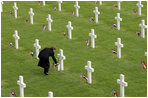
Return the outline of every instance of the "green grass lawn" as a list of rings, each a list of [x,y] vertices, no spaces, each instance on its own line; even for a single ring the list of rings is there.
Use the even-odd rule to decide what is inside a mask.
[[[139,25],[142,19],[147,20],[147,1],[141,3],[145,6],[142,9],[142,17],[132,11],[139,8],[136,5],[137,2],[130,1],[126,2],[127,1],[121,2],[121,9],[120,11],[112,5],[117,2],[106,1],[102,3],[104,5],[95,4],[94,1],[90,2],[82,1],[79,2],[80,7],[79,11],[80,17],[72,16],[71,12],[75,10],[74,6],[75,2],[73,1],[64,1],[62,4],[62,12],[54,11],[53,7],[57,6],[58,9],[58,3],[54,1],[50,1],[46,2],[46,6],[42,6],[42,1],[40,7],[37,1],[31,2],[33,1],[21,1],[17,2],[18,8],[18,19],[14,19],[14,13],[12,15],[9,15],[9,11],[14,12],[12,6],[14,2],[9,1],[5,1],[3,7],[3,11],[1,15],[1,83],[1,97],[8,97],[11,90],[15,90],[14,91],[18,97],[19,95],[19,86],[16,84],[20,74],[24,77],[24,83],[26,83],[25,93],[25,97],[44,97],[48,96],[48,91],[53,91],[53,95],[56,97],[110,97],[111,92],[112,88],[116,89],[119,96],[120,94],[120,87],[117,83],[117,79],[119,79],[121,74],[125,74],[125,80],[128,84],[128,87],[125,88],[125,97],[147,97],[147,71],[140,66],[142,59],[146,62],[147,58],[143,55],[147,50],[147,35],[145,39],[137,36],[136,31],[141,31]],[[55,52],[56,58],[59,51],[59,49],[63,49],[63,52],[67,59],[64,62],[64,72],[59,72],[55,69],[51,68],[49,71],[49,75],[45,76],[43,73],[43,69],[37,66],[38,60],[33,57],[29,55],[30,49],[35,53],[35,49],[33,45],[35,43],[35,39],[39,39],[39,44],[41,45],[41,49],[55,45],[57,46],[57,51]],[[88,74],[84,67],[90,59],[92,62],[92,66],[94,69],[94,73],[92,73],[92,84],[88,84],[85,80],[80,78],[80,73]],[[118,59],[116,55],[111,52],[111,48],[116,49],[115,43],[118,37],[122,38],[121,39],[121,43],[125,45],[122,49],[122,58]],[[95,29],[95,33],[97,36],[95,48],[86,47],[85,39],[90,39],[89,34],[91,29]],[[121,28],[119,31],[111,28],[112,23],[116,22],[115,17],[117,13],[120,13],[121,18],[123,18],[123,21],[121,21]],[[13,39],[12,35],[14,34],[14,30],[18,30],[18,35],[20,36],[19,45],[19,49],[17,50],[13,47],[8,46],[9,41],[15,45],[14,37]],[[98,24],[89,21],[89,18],[95,16],[93,11],[97,5],[100,12]],[[50,13],[53,20],[51,32],[48,31],[48,27],[45,32],[42,29],[42,25],[45,24],[47,28],[48,23],[46,19]],[[66,25],[68,24],[68,21],[71,21],[74,28],[72,32],[72,40],[69,40],[68,37]],[[25,18],[31,19],[28,13],[32,7],[35,14],[33,26],[29,22],[25,24]],[[66,32],[66,37],[62,36],[62,32]],[[53,61],[50,57],[51,65]]]

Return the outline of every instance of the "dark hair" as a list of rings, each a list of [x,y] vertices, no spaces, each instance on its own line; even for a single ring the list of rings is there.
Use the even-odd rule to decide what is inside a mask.
[[[54,46],[50,47],[54,50],[56,50],[56,46]]]

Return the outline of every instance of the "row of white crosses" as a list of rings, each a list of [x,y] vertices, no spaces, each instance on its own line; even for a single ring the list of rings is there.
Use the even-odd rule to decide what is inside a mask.
[[[23,76],[19,76],[19,80],[17,82],[18,86],[19,84],[20,90],[20,97],[24,97],[24,88],[26,88],[26,85],[23,81]],[[53,92],[51,91],[48,92],[48,97],[53,97]]]
[[[141,27],[141,37],[144,38],[145,38],[145,28],[147,28],[147,25],[145,25],[145,20],[141,20],[141,24],[138,25]]]
[[[124,87],[129,85],[124,81],[124,75],[122,74],[120,74],[120,79],[117,79],[117,83],[120,84],[120,97],[124,97]],[[91,84],[92,82],[92,80],[91,73],[95,71],[94,70],[91,66],[91,61],[88,61],[86,66],[85,67],[86,71],[87,70],[88,79],[88,83]],[[24,97],[24,88],[26,88],[26,85],[23,81],[23,76],[19,76],[19,80],[17,82],[18,86],[19,84],[20,90],[20,97]],[[48,92],[48,97],[53,97],[53,92],[49,91],[51,92]]]

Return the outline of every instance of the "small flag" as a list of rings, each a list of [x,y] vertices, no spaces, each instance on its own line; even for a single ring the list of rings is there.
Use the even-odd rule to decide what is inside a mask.
[[[74,11],[72,11],[72,15],[74,16]]]
[[[112,97],[114,93],[114,89],[112,88],[111,95]]]
[[[95,1],[95,4],[97,4],[97,1]]]
[[[89,45],[89,40],[86,40],[86,43],[88,47]]]
[[[10,11],[9,14],[12,15],[12,11]]]
[[[145,63],[143,60],[141,64],[144,69],[148,68],[147,67],[146,63]]]
[[[13,47],[13,45],[10,41],[9,44],[9,46]]]
[[[46,27],[43,23],[43,30],[46,30]]]
[[[114,4],[114,7],[118,7],[118,5],[116,4]]]
[[[9,98],[10,97],[16,97],[16,93],[15,95],[14,91],[11,91]]]
[[[87,76],[84,74],[83,73],[83,78],[87,80],[88,80]]]
[[[56,65],[53,61],[52,66],[53,68],[57,67],[54,65]]]
[[[136,33],[139,37],[140,36],[140,32],[136,31]]]
[[[112,49],[112,53],[113,53],[117,54],[116,50]]]
[[[56,11],[56,6],[54,6],[54,10]]]
[[[135,9],[134,8],[133,12],[136,13],[139,11]]]
[[[28,22],[28,19],[26,17],[25,22]]]
[[[81,79],[82,77],[81,72],[80,74]]]
[[[66,37],[66,33],[64,32],[62,32],[64,37],[65,35]]]
[[[40,5],[40,1],[38,1],[39,6]]]
[[[30,55],[33,56],[33,52],[31,51],[30,50]]]
[[[92,17],[90,17],[90,21],[94,21],[94,18]]]
[[[114,93],[115,97],[119,97],[118,96],[116,89]]]

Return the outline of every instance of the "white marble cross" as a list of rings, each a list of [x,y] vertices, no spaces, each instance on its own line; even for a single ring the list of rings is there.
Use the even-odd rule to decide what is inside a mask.
[[[91,47],[94,48],[95,48],[95,38],[97,38],[97,35],[95,35],[94,30],[95,29],[91,29],[91,33],[89,33],[89,35],[91,38]]]
[[[34,13],[32,8],[31,7],[29,12],[30,16],[30,23],[33,24],[33,19]]]
[[[2,0],[1,2],[1,12],[3,12],[3,4],[4,4]]]
[[[51,91],[48,92],[48,97],[53,97],[53,92]]]
[[[124,81],[124,75],[122,74],[120,74],[120,79],[117,79],[117,83],[120,84],[120,97],[124,97],[124,87],[128,86],[128,83]]]
[[[66,26],[68,30],[69,39],[72,39],[72,33],[73,27],[71,25],[71,21],[68,21],[68,25]]]
[[[15,34],[13,34],[13,36],[15,39],[15,48],[18,49],[18,40],[21,38],[18,36],[18,32],[19,31],[15,30]]]
[[[48,30],[51,31],[51,23],[54,21],[51,19],[51,15],[49,14],[48,13],[48,18],[45,19],[48,21]]]
[[[43,1],[43,6],[45,6],[45,1]]]
[[[63,54],[63,50],[61,49],[60,48],[60,53],[57,55],[59,59],[58,71],[61,71],[59,70],[63,71],[64,69],[64,64],[63,60],[67,59],[66,58]]]
[[[39,41],[40,40],[36,39],[34,45],[34,46],[36,49],[36,59],[40,59],[38,57],[39,53],[39,49],[42,47],[39,45]]]
[[[120,30],[120,21],[122,21],[122,18],[120,18],[120,13],[117,13],[117,17],[115,17],[115,20],[117,20],[117,30]]]
[[[98,7],[95,7],[95,10],[93,12],[95,15],[95,22],[98,23],[98,15],[101,13],[98,11]]]
[[[91,75],[93,71],[94,73],[94,68],[91,67],[91,61],[88,61],[86,66],[85,67],[86,71],[87,70],[88,79],[88,83],[91,84],[92,83],[92,79]]]
[[[62,1],[58,1],[57,0],[58,4],[59,11],[61,11],[61,5]]]
[[[115,42],[115,46],[117,46],[117,57],[120,58],[121,58],[121,49],[123,46],[123,44],[121,44],[121,39],[119,38],[117,38],[117,42]]]
[[[145,56],[147,56],[147,52],[145,52]]]
[[[14,2],[14,7],[13,5],[14,13],[15,18],[17,18],[17,12],[18,8],[16,4],[16,2]]]
[[[75,2],[77,3],[73,6],[76,8],[76,15],[78,18],[79,14],[79,10],[80,6],[78,5],[78,1]]]
[[[138,6],[138,13],[140,17],[141,15],[141,8],[144,6],[140,3],[142,2],[140,0],[139,3],[135,4]]]
[[[122,9],[121,8],[121,3],[120,5],[121,1],[118,1],[118,10]]]
[[[141,24],[138,25],[141,27],[141,37],[144,38],[145,38],[145,28],[147,28],[147,25],[145,25],[145,20],[141,20]]]
[[[102,1],[99,1],[99,5],[102,5]]]
[[[20,87],[20,97],[24,97],[24,88],[26,88],[26,85],[23,81],[23,76],[19,76],[19,81],[18,79],[17,83]]]

